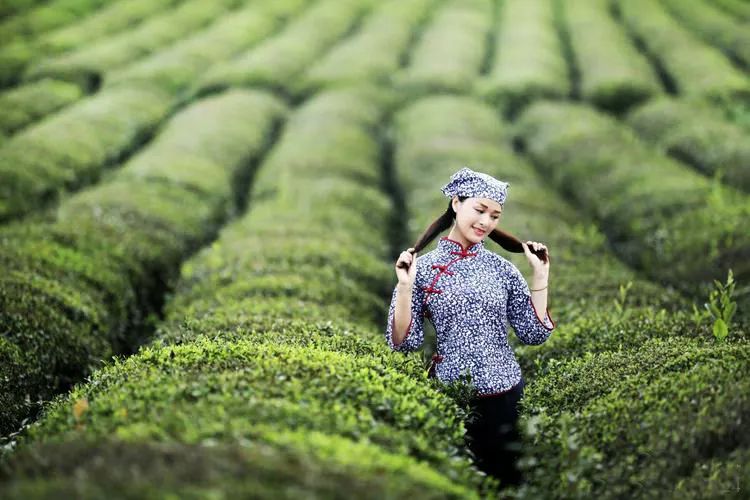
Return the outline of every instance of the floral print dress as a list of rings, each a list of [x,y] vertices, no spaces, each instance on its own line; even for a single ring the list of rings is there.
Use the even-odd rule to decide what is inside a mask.
[[[433,356],[434,374],[441,382],[451,382],[458,379],[461,374],[469,372],[479,397],[498,395],[506,392],[521,381],[521,370],[514,353],[508,342],[507,323],[512,326],[518,338],[525,344],[535,345],[544,343],[555,327],[548,308],[541,319],[531,301],[531,293],[524,277],[514,264],[501,256],[486,249],[482,241],[464,248],[462,244],[447,237],[441,237],[436,249],[416,258],[416,276],[412,294],[411,319],[406,337],[400,344],[394,344],[392,336],[397,289],[393,290],[385,335],[389,346],[395,351],[408,352],[418,350],[424,341],[424,318],[431,320],[437,334],[437,353]]]

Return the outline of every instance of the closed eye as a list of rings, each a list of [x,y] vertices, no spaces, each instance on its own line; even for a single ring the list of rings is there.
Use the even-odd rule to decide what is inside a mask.
[[[474,210],[478,213],[482,213],[485,211],[475,208]],[[492,216],[493,220],[498,220],[500,217],[500,215],[496,215],[498,216]]]

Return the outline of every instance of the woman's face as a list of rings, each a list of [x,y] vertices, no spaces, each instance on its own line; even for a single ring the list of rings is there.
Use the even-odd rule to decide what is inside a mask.
[[[473,244],[483,240],[486,236],[494,230],[497,225],[502,213],[503,207],[497,202],[491,199],[485,198],[467,198],[461,203],[457,196],[453,196],[453,208],[456,213],[456,226],[465,239]]]

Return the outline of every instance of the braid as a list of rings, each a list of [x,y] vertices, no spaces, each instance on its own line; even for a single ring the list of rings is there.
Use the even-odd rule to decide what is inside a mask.
[[[413,246],[415,250],[414,253],[417,253],[427,246],[442,232],[449,228],[455,218],[456,214],[452,207],[452,200],[449,200],[448,207],[444,213],[433,222],[417,240]],[[459,197],[460,202],[467,198],[465,197]]]

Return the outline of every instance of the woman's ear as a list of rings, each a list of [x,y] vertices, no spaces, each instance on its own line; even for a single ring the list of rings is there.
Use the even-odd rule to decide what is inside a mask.
[[[459,200],[458,196],[454,196],[452,200],[452,207],[455,213],[456,212],[457,214],[459,203],[460,203]]]

